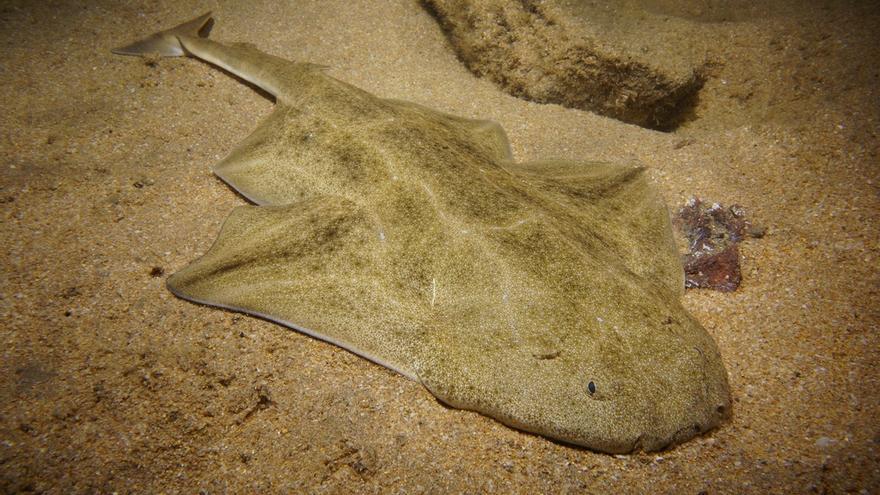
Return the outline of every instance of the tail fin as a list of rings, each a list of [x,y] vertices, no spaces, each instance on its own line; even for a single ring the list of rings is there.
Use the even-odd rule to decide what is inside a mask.
[[[162,31],[128,45],[111,50],[113,53],[122,55],[143,56],[155,54],[168,57],[184,56],[186,53],[177,36],[207,37],[213,25],[213,21],[210,11],[198,17],[170,29]]]

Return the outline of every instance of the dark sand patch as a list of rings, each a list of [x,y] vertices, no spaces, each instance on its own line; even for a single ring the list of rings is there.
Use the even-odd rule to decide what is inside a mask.
[[[704,81],[701,66],[680,60],[658,63],[637,50],[625,49],[625,45],[598,34],[588,12],[584,12],[579,2],[551,2],[494,0],[490,1],[460,0],[426,0],[422,2],[437,19],[462,62],[479,77],[488,78],[512,95],[540,103],[555,103],[571,108],[586,110],[652,129],[670,130],[686,119]]]

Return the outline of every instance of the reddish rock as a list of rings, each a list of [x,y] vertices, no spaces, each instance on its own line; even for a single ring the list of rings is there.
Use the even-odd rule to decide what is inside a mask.
[[[737,290],[742,279],[738,248],[738,243],[747,235],[758,238],[763,236],[764,229],[753,226],[745,219],[743,209],[736,205],[726,208],[716,203],[708,205],[698,198],[693,198],[679,210],[675,223],[687,239],[688,249],[683,258],[686,288],[707,288],[727,292]]]

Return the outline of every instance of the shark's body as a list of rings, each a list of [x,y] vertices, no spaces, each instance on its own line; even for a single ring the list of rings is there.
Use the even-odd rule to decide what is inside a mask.
[[[424,384],[439,399],[456,407],[478,411],[518,428],[609,453],[659,449],[715,427],[730,411],[727,376],[712,338],[679,304],[684,275],[673,245],[666,209],[639,167],[572,162],[513,163],[504,131],[496,123],[459,118],[410,103],[379,98],[329,76],[317,65],[285,61],[245,45],[224,45],[196,35],[211,19],[206,15],[116,51],[125,54],[190,55],[220,67],[262,88],[276,98],[276,110],[214,170],[218,175],[257,205],[235,208],[208,254],[168,279],[168,288],[181,298],[260,316],[336,344]]]

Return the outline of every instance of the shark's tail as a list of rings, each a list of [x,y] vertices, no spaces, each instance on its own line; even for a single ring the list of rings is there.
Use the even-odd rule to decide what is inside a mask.
[[[157,54],[163,56],[171,57],[184,56],[186,52],[177,36],[200,37],[207,37],[213,24],[210,11],[198,17],[170,29],[162,31],[128,45],[111,50],[113,53],[122,55],[145,56]]]

